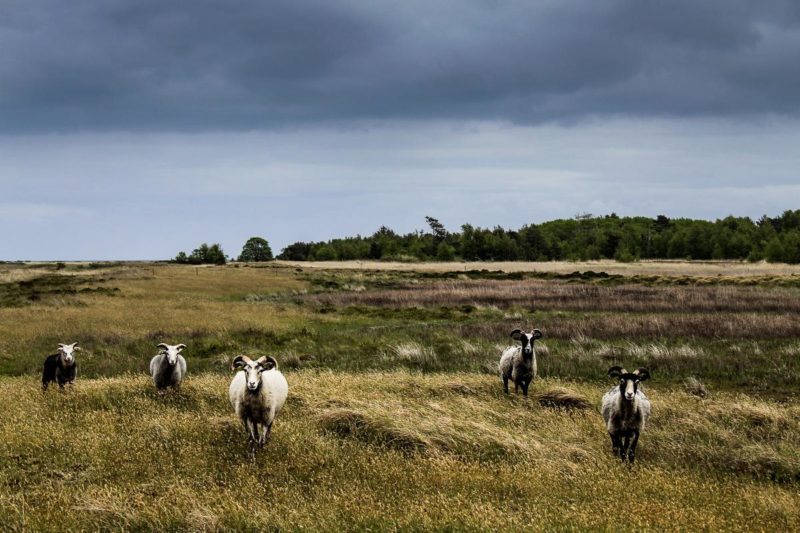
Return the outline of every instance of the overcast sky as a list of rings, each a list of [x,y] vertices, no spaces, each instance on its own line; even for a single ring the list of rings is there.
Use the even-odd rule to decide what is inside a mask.
[[[755,217],[800,208],[800,1],[497,0],[440,2],[204,0],[0,0],[0,259],[164,259],[205,242],[220,242],[228,254],[237,255],[248,236],[267,237],[276,252],[290,242],[371,233],[384,224],[403,232],[424,227],[424,215],[433,215],[454,231],[462,224],[514,227],[582,213],[712,218],[733,214]]]

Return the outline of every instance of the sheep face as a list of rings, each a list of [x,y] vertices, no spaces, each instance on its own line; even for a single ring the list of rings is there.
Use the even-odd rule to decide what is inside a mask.
[[[162,343],[157,346],[161,350],[160,353],[166,356],[167,361],[169,365],[174,366],[178,363],[178,356],[182,350],[187,346],[183,344],[173,345],[169,345]]]
[[[247,389],[252,392],[256,392],[261,387],[261,373],[272,369],[277,366],[275,359],[271,357],[264,356],[254,361],[246,356],[237,356],[234,360],[232,365],[234,369],[239,369],[245,372],[245,378]]]
[[[64,364],[68,366],[73,364],[75,360],[75,352],[80,350],[76,343],[69,344],[58,344],[58,351],[62,360]]]
[[[628,372],[623,368],[617,366],[609,368],[608,375],[613,378],[617,378],[619,381],[620,394],[623,399],[627,401],[633,401],[637,393],[640,382],[649,379],[650,376],[647,368],[640,368],[632,372]]]
[[[533,357],[533,341],[542,337],[542,332],[536,328],[529,333],[526,333],[519,329],[515,329],[511,334],[512,338],[521,342],[522,354],[524,358],[529,359]]]

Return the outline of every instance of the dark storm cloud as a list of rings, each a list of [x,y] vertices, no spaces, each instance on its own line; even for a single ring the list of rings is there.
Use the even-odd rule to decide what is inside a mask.
[[[672,2],[568,0],[550,1],[401,2],[325,1],[268,2],[252,0],[163,2],[150,0],[48,1],[19,0],[0,3],[0,133],[91,130],[237,130],[366,119],[496,119],[527,123],[608,115],[651,116],[730,116],[761,114],[796,114],[800,107],[800,10],[796,1],[676,1]]]

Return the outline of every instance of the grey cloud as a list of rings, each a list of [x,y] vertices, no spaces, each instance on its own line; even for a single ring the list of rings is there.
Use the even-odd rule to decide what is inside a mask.
[[[112,0],[108,1],[6,1],[0,9],[0,133],[100,130],[241,130],[364,120],[418,119],[501,120],[523,123],[578,120],[593,116],[750,116],[760,114],[797,114],[800,104],[800,12],[797,2],[732,0],[675,2],[566,0],[562,1],[380,2],[303,0],[298,2]]]

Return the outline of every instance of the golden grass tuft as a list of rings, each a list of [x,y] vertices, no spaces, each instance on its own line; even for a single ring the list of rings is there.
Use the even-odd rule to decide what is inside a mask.
[[[708,397],[708,391],[705,385],[698,379],[692,376],[691,376],[684,381],[684,388],[687,393],[700,398],[704,398]]]
[[[410,341],[395,344],[389,347],[389,357],[404,361],[423,365],[430,364],[435,364],[437,361],[437,356],[435,352],[431,347],[425,346],[417,342]]]

